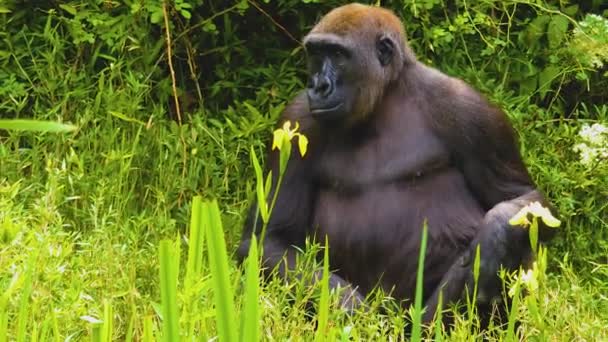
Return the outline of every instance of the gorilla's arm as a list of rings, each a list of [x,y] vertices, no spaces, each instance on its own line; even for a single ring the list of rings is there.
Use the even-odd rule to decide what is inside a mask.
[[[308,136],[310,143],[307,153],[303,158],[298,149],[297,141],[293,141],[291,154],[279,192],[277,200],[272,212],[263,243],[263,264],[265,275],[270,277],[275,268],[279,276],[283,277],[287,276],[287,272],[295,267],[298,248],[303,248],[307,236],[311,236],[314,201],[316,190],[316,186],[313,178],[314,152],[320,142],[314,123],[308,114],[308,105],[305,94],[298,95],[286,108],[279,123],[281,127],[286,120],[292,121],[292,126],[298,122],[302,134]],[[258,207],[254,204],[250,209],[245,225],[240,245],[237,252],[239,262],[243,261],[247,256],[253,232],[259,241],[263,223],[258,211]],[[340,288],[346,290],[342,293],[341,304],[346,309],[354,309],[363,301],[363,297],[346,281],[337,275],[332,273],[329,280],[330,288],[335,289]],[[274,183],[279,177],[279,150],[269,152],[267,164],[272,173]],[[313,282],[321,279],[322,271],[316,271],[313,276]],[[269,196],[271,199],[276,188],[275,182]]]
[[[486,211],[483,222],[478,234],[468,250],[454,263],[443,279],[440,286],[427,301],[426,321],[430,321],[435,313],[439,291],[443,291],[444,303],[457,300],[462,296],[465,285],[472,289],[473,283],[471,270],[476,248],[479,244],[481,259],[477,301],[479,305],[489,305],[494,299],[500,299],[502,286],[497,274],[501,266],[511,271],[530,262],[532,258],[527,229],[509,226],[508,221],[522,208],[531,202],[538,201],[544,206],[549,206],[543,196],[536,188],[521,158],[515,133],[504,112],[489,103],[479,94],[460,81],[453,80],[440,92],[446,92],[439,99],[438,113],[434,120],[433,125],[437,132],[452,150],[452,158],[463,174],[469,187]],[[555,230],[545,226],[539,221],[539,240],[544,243],[553,236]]]

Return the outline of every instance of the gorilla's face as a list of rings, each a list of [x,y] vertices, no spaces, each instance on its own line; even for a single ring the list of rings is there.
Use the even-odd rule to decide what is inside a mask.
[[[389,79],[386,68],[392,62],[394,46],[388,38],[378,38],[371,41],[342,37],[336,35],[315,33],[307,36],[305,42],[308,60],[308,81],[307,90],[310,112],[314,118],[320,121],[344,124],[356,122],[367,116],[382,95]]]

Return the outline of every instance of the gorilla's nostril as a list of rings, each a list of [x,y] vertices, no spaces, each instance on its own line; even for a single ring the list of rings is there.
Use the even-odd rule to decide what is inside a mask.
[[[317,87],[316,88],[316,92],[325,97],[332,93],[333,89],[332,83],[328,77],[321,77],[318,81]]]

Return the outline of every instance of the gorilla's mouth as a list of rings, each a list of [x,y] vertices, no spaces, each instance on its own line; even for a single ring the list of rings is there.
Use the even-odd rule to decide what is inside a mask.
[[[310,111],[313,116],[317,116],[329,113],[334,113],[341,109],[344,103],[342,102],[334,106],[330,107],[322,107],[318,108],[310,107]]]

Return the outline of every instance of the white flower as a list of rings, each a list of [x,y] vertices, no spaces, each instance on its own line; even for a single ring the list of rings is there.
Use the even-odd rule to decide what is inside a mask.
[[[590,126],[584,124],[579,133],[582,143],[576,144],[573,148],[574,151],[579,153],[580,160],[582,164],[588,166],[601,159],[608,159],[608,127],[598,123],[596,123]]]

